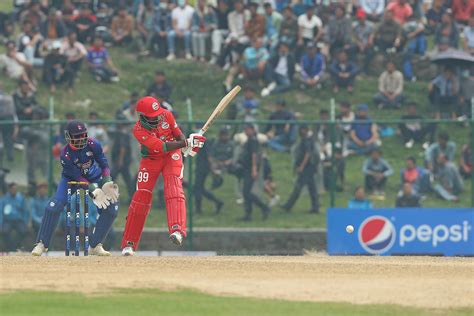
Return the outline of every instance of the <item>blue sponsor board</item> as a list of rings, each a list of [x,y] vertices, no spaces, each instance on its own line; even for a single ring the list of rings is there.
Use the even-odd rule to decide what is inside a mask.
[[[383,209],[365,210],[334,208],[327,210],[327,250],[330,255],[417,255],[474,256],[474,209],[470,208],[444,209],[416,208]],[[355,228],[351,234],[346,231],[347,225],[351,225]]]

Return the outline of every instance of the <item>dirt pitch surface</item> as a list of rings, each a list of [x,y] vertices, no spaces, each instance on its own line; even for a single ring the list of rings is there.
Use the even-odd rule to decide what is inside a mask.
[[[474,258],[410,257],[331,257],[320,255],[300,257],[111,257],[107,258],[89,257],[50,257],[12,256],[0,257],[1,266],[0,275],[0,292],[17,290],[77,291],[91,294],[105,292],[120,288],[156,288],[166,290],[181,288],[189,288],[215,295],[233,295],[251,297],[307,301],[349,302],[359,304],[391,304],[429,308],[474,307]]]

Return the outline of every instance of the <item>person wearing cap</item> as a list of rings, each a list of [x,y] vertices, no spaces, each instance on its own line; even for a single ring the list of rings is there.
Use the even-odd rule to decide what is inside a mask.
[[[290,212],[296,202],[300,196],[302,189],[306,186],[310,195],[311,205],[310,213],[319,213],[319,198],[314,177],[317,171],[319,162],[319,156],[315,148],[313,138],[311,137],[309,127],[303,124],[299,128],[300,141],[297,145],[295,152],[294,168],[297,177],[294,186],[293,190],[288,199],[281,207],[287,212]]]
[[[111,256],[110,252],[104,250],[103,243],[111,229],[117,215],[119,207],[118,200],[119,194],[117,185],[110,176],[109,164],[100,144],[96,139],[89,137],[87,127],[82,121],[72,120],[67,123],[64,133],[66,144],[61,151],[60,160],[62,168],[61,177],[56,191],[46,204],[45,210],[36,240],[36,244],[31,253],[34,256],[40,256],[48,250],[53,234],[58,224],[61,215],[68,202],[68,189],[74,192],[80,188],[89,190],[89,194],[100,214],[95,227],[89,239],[90,249],[88,254],[100,256]],[[72,181],[87,183],[81,186],[68,184]]]
[[[373,47],[371,41],[374,31],[374,26],[373,22],[367,20],[367,15],[365,11],[361,8],[359,8],[356,13],[356,21],[354,21],[352,25],[353,43],[348,53],[354,56],[357,52],[363,56],[363,62],[362,69],[366,75],[368,72],[369,66],[374,54]]]
[[[309,42],[306,47],[306,53],[301,57],[300,66],[301,70],[300,77],[304,88],[306,87],[311,88],[318,87],[320,88],[322,83],[324,79],[324,72],[326,67],[324,58],[318,50],[317,46],[313,43]]]
[[[149,96],[140,99],[137,103],[136,110],[139,114],[139,118],[133,129],[133,134],[140,144],[142,157],[137,176],[136,191],[133,195],[129,208],[121,245],[123,256],[132,256],[137,249],[146,220],[151,208],[153,191],[158,177],[162,175],[164,186],[164,195],[166,203],[169,237],[172,242],[179,246],[183,244],[186,237],[186,205],[185,196],[182,185],[183,171],[182,156],[195,156],[204,145],[206,138],[198,133],[191,133],[187,139],[178,126],[172,113],[162,107],[158,100]]]
[[[357,109],[355,120],[351,125],[350,135],[350,140],[348,145],[348,149],[354,151],[355,154],[362,155],[369,153],[373,149],[378,147],[380,142],[377,128],[376,124],[372,122],[368,115],[368,104],[360,104]]]
[[[64,82],[68,82],[68,87],[71,88],[73,83],[71,74],[71,70],[67,66],[67,57],[61,53],[61,42],[58,40],[56,40],[51,43],[51,49],[49,54],[44,58],[43,73],[42,77],[44,82],[49,88],[51,93],[55,93],[56,85]]]

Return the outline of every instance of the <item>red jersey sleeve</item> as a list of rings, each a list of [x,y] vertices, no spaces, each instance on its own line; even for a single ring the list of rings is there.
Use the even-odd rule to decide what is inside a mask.
[[[148,151],[158,153],[163,153],[164,151],[164,142],[157,137],[157,136],[152,134],[152,133],[141,126],[139,122],[136,122],[138,123],[134,126],[133,133],[135,137],[142,146],[145,146]]]
[[[175,138],[178,138],[182,133],[182,132],[178,126],[173,114],[172,113],[168,111],[167,114],[167,120],[171,128],[172,133]]]

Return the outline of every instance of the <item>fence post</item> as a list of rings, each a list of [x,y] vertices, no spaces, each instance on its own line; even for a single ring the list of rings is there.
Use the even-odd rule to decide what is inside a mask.
[[[188,156],[186,165],[188,172],[188,182],[187,206],[187,210],[189,215],[188,226],[187,242],[188,250],[193,251],[193,165],[192,158]],[[193,127],[192,123],[193,117],[191,99],[187,97],[186,101],[188,116],[188,125],[187,127],[189,132],[193,132]]]
[[[336,140],[336,127],[335,106],[335,102],[334,98],[331,98],[330,103],[330,124],[331,130],[330,128],[331,151],[331,168],[330,199],[330,207],[335,207],[335,203],[336,181],[337,181],[336,176],[335,167],[336,169],[335,162]]]
[[[54,119],[54,97],[50,94],[49,101],[49,122],[48,126],[49,130],[49,139],[48,158],[49,156],[48,165],[48,190],[49,196],[51,196],[53,192],[53,185],[54,179],[53,175],[54,161],[52,152],[54,144],[54,128],[52,123]]]

